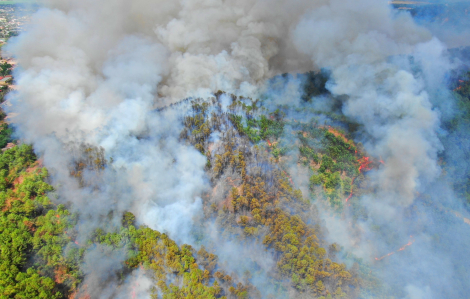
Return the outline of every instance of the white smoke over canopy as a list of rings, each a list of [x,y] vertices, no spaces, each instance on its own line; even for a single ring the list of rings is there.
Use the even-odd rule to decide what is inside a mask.
[[[415,47],[426,49],[442,48],[437,39],[430,40],[431,36],[426,30],[415,25],[407,15],[402,15],[392,18],[390,9],[379,1],[338,1],[332,0],[329,4],[314,10],[303,18],[294,31],[294,41],[297,46],[310,56],[317,66],[331,68],[333,81],[328,89],[335,95],[347,95],[348,99],[343,109],[344,114],[364,125],[365,131],[372,137],[371,141],[376,144],[367,144],[368,151],[385,159],[387,166],[377,177],[379,187],[384,196],[407,205],[412,203],[420,175],[433,180],[439,172],[436,162],[437,151],[440,147],[435,132],[439,124],[438,114],[434,111],[421,82],[410,73],[387,61],[388,56],[413,53]]]
[[[365,146],[369,153],[385,160],[385,166],[373,178],[378,191],[376,198],[380,199],[371,209],[377,217],[394,218],[400,210],[393,207],[410,205],[418,191],[438,176],[437,153],[442,147],[436,134],[439,124],[439,112],[434,109],[426,87],[439,85],[442,74],[451,67],[445,58],[445,46],[425,29],[415,25],[409,14],[392,12],[386,1],[368,0],[292,1],[278,0],[268,1],[256,0],[230,1],[212,0],[160,1],[144,0],[51,0],[34,15],[28,30],[9,44],[8,49],[19,61],[20,69],[15,76],[20,89],[11,99],[11,111],[19,114],[12,120],[25,142],[31,142],[44,158],[44,163],[52,172],[64,200],[73,202],[82,213],[87,213],[91,220],[80,229],[87,233],[110,211],[134,211],[139,222],[169,233],[173,239],[191,243],[190,229],[192,217],[202,210],[198,196],[207,185],[203,170],[205,159],[199,152],[177,142],[180,129],[177,112],[155,113],[152,109],[192,96],[209,95],[218,90],[255,96],[264,90],[265,80],[283,72],[297,73],[326,67],[332,71],[328,87],[333,95],[347,95],[342,113],[363,125]],[[69,177],[69,166],[74,157],[63,146],[69,142],[80,142],[103,147],[108,158],[113,157],[112,170],[107,170],[99,191],[79,189],[75,180]],[[428,70],[419,76],[410,71],[412,67],[404,55],[415,55]],[[430,56],[440,68],[436,69],[425,63]],[[410,286],[409,293],[420,293]]]

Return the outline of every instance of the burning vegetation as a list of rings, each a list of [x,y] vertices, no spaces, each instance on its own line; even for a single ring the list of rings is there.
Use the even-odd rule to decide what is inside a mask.
[[[181,103],[190,107],[183,118],[180,140],[197,149],[207,159],[205,170],[212,187],[203,195],[204,217],[195,224],[203,229],[209,222],[223,232],[223,242],[253,242],[264,247],[274,265],[266,275],[267,281],[275,282],[276,287],[270,291],[260,290],[249,269],[242,274],[228,271],[226,262],[220,260],[210,240],[198,250],[189,245],[179,245],[167,235],[145,226],[136,226],[134,214],[128,212],[123,215],[121,228],[110,234],[99,227],[88,240],[78,241],[77,237],[80,226],[80,216],[71,214],[64,206],[53,206],[46,194],[54,189],[46,183],[48,170],[37,167],[31,147],[24,145],[6,150],[0,158],[0,165],[4,165],[2,217],[17,218],[16,224],[31,245],[27,251],[17,249],[22,259],[16,266],[21,268],[26,262],[25,256],[37,255],[43,264],[23,278],[17,275],[12,285],[21,286],[20,278],[36,285],[34,292],[46,292],[50,298],[83,298],[89,296],[83,283],[85,276],[80,267],[85,253],[99,246],[128,252],[123,267],[115,275],[119,277],[140,269],[153,277],[152,296],[167,298],[184,298],[193,296],[207,298],[253,298],[284,296],[293,289],[298,296],[310,296],[338,298],[358,298],[363,291],[373,293],[381,288],[369,287],[376,278],[364,276],[364,264],[357,262],[349,269],[337,256],[342,250],[338,244],[328,244],[324,239],[324,230],[313,200],[319,200],[328,204],[337,215],[344,215],[346,203],[367,191],[363,185],[368,172],[386,165],[382,159],[369,157],[360,144],[355,144],[342,127],[322,126],[314,119],[308,122],[290,120],[286,108],[277,108],[269,114],[261,102],[232,96],[219,92],[211,100],[191,99]],[[69,144],[64,147],[76,157],[70,168],[70,175],[76,179],[82,188],[97,188],[100,176],[110,166],[103,149],[84,144]],[[309,173],[309,192],[308,197],[298,189],[288,171],[287,156],[298,152],[296,165]],[[405,250],[416,241],[411,235],[409,242],[398,249],[375,259],[379,261]],[[117,289],[116,294],[122,291],[136,297],[136,284],[129,289]],[[225,109],[221,104],[221,97],[230,97],[230,104]],[[262,266],[254,259],[250,267],[261,272]],[[94,173],[92,181],[85,179],[85,173]],[[178,104],[164,109],[179,109]],[[65,246],[68,254],[64,257],[62,251]],[[19,295],[23,291],[19,289],[12,291]],[[14,261],[13,257],[5,256],[6,260]]]
[[[414,236],[410,236],[410,241],[406,244],[401,247],[396,251],[391,252],[381,257],[376,257],[375,260],[378,261],[383,260],[383,259],[392,255],[398,252],[405,250],[407,247],[412,245],[415,241],[413,237]]]
[[[464,197],[470,206],[470,179],[465,164],[470,142],[470,87],[468,74],[453,81],[450,88],[439,86],[456,62],[449,59],[445,43],[433,37],[434,32],[415,23],[410,14],[419,15],[421,10],[414,2],[393,2],[411,13],[392,11],[390,5],[374,0],[346,1],[219,1],[137,1],[107,0],[99,1],[51,1],[32,18],[32,27],[8,47],[21,63],[14,73],[18,86],[6,105],[13,112],[0,129],[0,269],[0,298],[205,298],[214,299],[275,298],[317,298],[322,299],[452,297],[468,293],[466,237],[454,238],[453,231],[465,237],[470,218],[457,200]],[[427,265],[409,257],[422,253],[440,262],[451,280],[437,280]],[[12,64],[2,63],[0,69],[4,84],[0,91],[1,101],[10,87]],[[446,27],[454,23],[447,8],[435,18]],[[457,117],[452,106],[438,102],[456,96]],[[22,142],[32,143],[49,171],[37,159],[32,147]],[[21,142],[12,139],[13,127]],[[402,270],[414,266],[416,271]]]
[[[204,198],[205,206],[212,206],[205,213],[207,220],[215,219],[215,223],[227,232],[228,240],[240,238],[261,242],[267,250],[275,252],[272,257],[278,266],[269,275],[272,279],[281,280],[288,278],[298,292],[318,296],[334,295],[336,297],[347,296],[357,296],[360,284],[356,273],[349,273],[344,264],[335,263],[333,258],[338,249],[337,244],[327,245],[318,236],[322,232],[322,227],[307,225],[308,214],[314,208],[308,200],[304,199],[300,190],[296,190],[292,181],[278,162],[284,151],[278,149],[278,142],[286,122],[281,111],[277,110],[268,117],[256,117],[257,101],[248,106],[244,100],[232,97],[232,102],[224,114],[217,98],[212,101],[193,100],[192,105],[192,115],[185,118],[182,138],[187,140],[208,157],[207,171],[217,192],[209,192]],[[222,127],[226,127],[219,140],[212,144],[209,136]],[[314,158],[316,153],[304,146],[304,155]],[[224,183],[227,177],[238,184],[230,188]],[[281,284],[275,293],[287,291],[288,284]],[[214,203],[225,201],[223,206]],[[224,200],[228,194],[230,201]],[[226,96],[218,93],[217,97]]]

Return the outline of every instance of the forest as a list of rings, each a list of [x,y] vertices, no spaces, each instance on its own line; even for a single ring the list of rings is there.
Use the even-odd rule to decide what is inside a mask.
[[[1,249],[0,294],[1,298],[75,298],[83,278],[83,274],[80,267],[85,251],[97,246],[109,247],[110,253],[121,248],[126,248],[128,256],[121,274],[129,273],[133,269],[141,267],[153,273],[159,292],[155,291],[155,299],[158,293],[165,298],[247,298],[247,287],[230,276],[217,270],[217,257],[201,247],[198,251],[188,245],[179,246],[166,235],[144,226],[137,228],[133,225],[135,217],[129,212],[123,215],[122,228],[119,232],[104,234],[100,228],[86,244],[79,244],[75,238],[78,215],[71,214],[63,205],[54,206],[50,198],[54,193],[54,188],[47,183],[48,172],[37,159],[31,146],[23,144],[7,150],[0,156],[0,164],[2,180],[0,195],[0,227]],[[168,282],[170,276],[180,280],[181,284],[176,285]],[[63,252],[67,246],[67,253]]]
[[[88,298],[82,266],[86,252],[97,248],[111,255],[124,250],[126,257],[120,269],[115,274],[119,282],[117,294],[131,272],[140,269],[152,278],[151,297],[156,298],[285,298],[289,297],[330,299],[347,298],[392,298],[390,290],[385,288],[367,265],[361,259],[345,255],[339,244],[325,242],[325,228],[315,204],[329,205],[333,214],[340,216],[347,204],[352,205],[354,220],[363,216],[357,202],[361,195],[367,192],[367,171],[382,167],[384,162],[377,158],[368,157],[362,145],[354,143],[351,128],[357,128],[356,124],[337,121],[342,117],[331,114],[330,121],[322,123],[315,116],[309,122],[299,122],[292,118],[288,106],[267,107],[261,101],[233,96],[220,91],[209,99],[189,99],[190,108],[181,119],[182,130],[178,138],[199,151],[207,160],[205,171],[212,187],[203,194],[204,216],[197,224],[203,229],[209,222],[220,228],[223,239],[228,242],[252,243],[260,245],[275,262],[274,268],[266,277],[265,285],[269,285],[269,291],[259,290],[252,278],[264,272],[255,259],[243,275],[229,271],[225,262],[220,262],[212,244],[201,241],[198,246],[178,244],[166,234],[136,223],[132,212],[123,213],[121,227],[112,233],[98,227],[87,242],[77,242],[80,215],[69,212],[70,207],[54,202],[58,195],[50,182],[48,172],[31,146],[14,139],[13,130],[6,122],[2,124],[0,135],[1,148],[12,142],[15,146],[3,150],[0,156],[0,251],[1,257],[0,280],[0,298]],[[103,149],[81,143],[79,147],[83,158],[71,168],[70,175],[76,178],[83,188],[86,183],[82,178],[84,170],[100,172],[110,164]],[[455,87],[462,113],[446,124],[450,130],[470,124],[470,84],[468,79]],[[308,173],[307,193],[301,191],[289,174],[289,164]],[[457,188],[470,201],[468,177],[454,183]],[[231,102],[225,109],[221,104],[221,97],[229,97]],[[313,86],[306,90],[311,93],[319,92]],[[221,132],[217,141],[213,137],[215,132]],[[180,109],[178,104],[164,109]],[[313,116],[318,115],[316,111],[309,111]]]
[[[336,260],[336,253],[341,251],[338,245],[324,243],[323,232],[312,198],[324,199],[340,213],[345,200],[352,191],[354,179],[361,175],[359,160],[363,155],[352,142],[344,137],[344,133],[327,126],[320,126],[315,122],[300,124],[285,118],[286,113],[278,108],[270,113],[260,106],[258,101],[230,96],[232,103],[223,112],[218,99],[207,101],[199,99],[192,101],[192,114],[184,118],[185,126],[179,138],[187,140],[207,157],[206,171],[210,176],[214,189],[204,197],[205,205],[212,208],[206,212],[207,221],[214,217],[216,223],[222,227],[227,240],[254,240],[263,244],[268,251],[274,252],[273,256],[277,262],[277,270],[271,274],[272,281],[282,281],[287,277],[291,282],[287,284],[280,284],[277,293],[287,293],[291,287],[301,296],[324,298],[355,298],[372,283],[373,278],[361,279],[358,262],[350,269]],[[297,164],[307,167],[311,173],[310,184],[311,195],[306,197],[296,188],[284,167],[283,159],[286,152],[296,150],[299,154]],[[295,145],[286,145],[282,138],[285,126],[290,126],[297,131]],[[212,142],[210,136],[222,127],[227,128],[216,143]],[[221,92],[215,95],[219,98],[226,95]]]
[[[251,282],[249,270],[243,277],[226,271],[223,265],[219,265],[217,256],[201,245],[198,250],[188,245],[178,245],[165,234],[143,226],[135,227],[135,217],[130,211],[123,215],[121,229],[111,234],[99,228],[86,243],[79,243],[76,238],[80,215],[70,213],[65,205],[54,205],[55,189],[49,184],[48,173],[36,156],[31,146],[13,141],[11,128],[5,123],[1,130],[3,146],[12,141],[18,145],[3,151],[0,157],[1,174],[3,178],[0,192],[2,264],[0,292],[2,298],[73,298],[86,296],[86,287],[81,286],[84,276],[81,266],[85,252],[98,246],[105,247],[111,252],[124,249],[128,257],[118,275],[123,282],[128,273],[140,268],[152,273],[155,284],[153,291],[154,298],[261,298],[261,294]],[[308,294],[321,298],[333,298],[358,297],[362,283],[358,264],[351,269],[336,260],[335,254],[340,250],[337,244],[326,244],[322,239],[322,226],[311,223],[311,214],[315,207],[293,185],[287,173],[278,165],[288,148],[278,145],[286,124],[285,113],[278,109],[265,115],[253,116],[261,108],[254,102],[247,106],[236,98],[226,112],[222,112],[218,100],[192,100],[191,110],[182,121],[185,126],[179,137],[191,144],[207,157],[206,171],[214,185],[224,184],[226,201],[218,202],[207,193],[204,198],[204,204],[211,208],[205,211],[205,221],[213,221],[223,228],[226,239],[253,240],[264,246],[277,262],[276,269],[268,279],[276,286],[270,295],[274,298],[276,293],[287,294],[291,287],[300,294]],[[348,177],[332,182],[339,172],[358,175],[354,143],[336,137],[325,129],[312,124],[301,127],[302,132],[311,131],[312,136],[321,136],[323,152],[310,147],[307,136],[299,131],[300,161],[306,165],[321,165],[317,175],[312,175],[312,190],[318,185],[324,185],[325,195],[335,191]],[[106,168],[108,163],[102,149],[80,145],[84,158],[76,163],[70,172],[83,186],[82,174],[85,169],[97,171]],[[228,127],[215,149],[210,150],[209,136],[223,126]],[[340,198],[328,195],[332,205]]]

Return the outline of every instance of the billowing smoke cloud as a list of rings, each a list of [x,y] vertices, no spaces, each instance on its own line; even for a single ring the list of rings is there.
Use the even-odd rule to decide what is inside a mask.
[[[456,265],[459,260],[465,260],[464,255],[458,250],[433,249],[433,236],[444,235],[443,228],[456,232],[461,230],[462,223],[450,225],[437,220],[436,211],[414,202],[421,192],[430,193],[433,201],[439,206],[439,202],[452,200],[454,196],[447,186],[441,186],[439,190],[431,185],[442,176],[437,157],[444,147],[438,135],[441,115],[446,119],[452,109],[452,95],[446,91],[445,74],[456,66],[449,59],[446,46],[425,29],[414,24],[406,14],[394,15],[383,3],[367,1],[331,1],[326,5],[306,14],[294,31],[294,41],[303,52],[309,54],[316,65],[331,70],[331,77],[328,87],[333,96],[346,96],[342,108],[344,115],[364,126],[358,139],[364,143],[367,152],[385,161],[383,167],[369,174],[374,192],[361,200],[368,213],[367,221],[357,223],[356,230],[350,229],[350,219],[339,220],[326,217],[327,225],[335,239],[360,256],[366,257],[374,251],[383,252],[406,248],[404,244],[413,244],[415,237],[420,238],[411,255],[382,266],[380,275],[393,286],[407,284],[406,291],[399,296],[410,298],[438,298],[450,293],[462,298],[466,288],[450,288],[449,285],[459,284],[446,278],[460,275]],[[412,221],[405,215],[414,209],[423,216],[417,217]],[[457,247],[465,247],[468,242],[467,238],[463,238]],[[401,239],[402,245],[389,241],[394,238]],[[439,279],[434,275],[440,271],[446,279]],[[358,240],[357,231],[361,231],[362,239]],[[421,275],[420,279],[413,279],[414,275]]]
[[[137,214],[137,221],[168,233],[179,242],[193,243],[191,234],[192,218],[202,212],[201,192],[209,185],[204,173],[205,158],[196,150],[180,143],[178,137],[181,130],[178,110],[156,113],[155,109],[190,96],[207,96],[219,90],[252,96],[265,92],[266,79],[285,72],[297,73],[323,68],[330,69],[331,77],[327,87],[333,96],[344,96],[343,114],[362,125],[363,130],[358,138],[370,154],[385,160],[385,166],[371,176],[376,192],[367,199],[370,214],[380,225],[402,217],[403,209],[412,204],[417,192],[421,192],[441,174],[436,160],[438,152],[443,149],[437,135],[440,113],[430,92],[442,83],[443,74],[453,67],[446,57],[446,46],[425,29],[415,24],[409,13],[393,13],[386,1],[364,0],[282,1],[244,0],[240,1],[194,0],[178,1],[126,0],[50,0],[33,17],[29,29],[9,44],[8,49],[18,60],[20,67],[15,76],[20,90],[10,98],[14,124],[23,140],[34,144],[59,187],[60,200],[73,203],[83,216],[79,227],[83,241],[113,211],[108,228],[118,226],[122,212],[129,210]],[[97,176],[85,172],[86,188],[81,188],[76,179],[70,177],[70,167],[78,158],[75,148],[80,143],[104,148],[110,166]],[[276,100],[284,105],[290,96],[298,100],[300,83],[292,81]],[[406,288],[410,298],[426,297],[432,290],[411,285]],[[332,239],[349,247],[349,237],[334,233]],[[363,250],[362,256],[372,257],[373,250]],[[367,232],[369,223],[363,224]]]
[[[412,203],[420,175],[432,180],[440,173],[436,164],[436,156],[439,145],[435,132],[439,124],[438,114],[434,111],[422,83],[410,73],[387,61],[388,56],[413,53],[415,47],[434,49],[442,48],[437,40],[430,40],[430,34],[424,29],[416,26],[406,14],[392,18],[390,9],[381,2],[361,1],[331,1],[330,3],[307,14],[294,31],[294,39],[299,48],[311,55],[315,63],[321,67],[332,68],[332,81],[329,88],[334,95],[347,95],[348,99],[344,105],[343,113],[363,125],[370,138],[366,147],[368,151],[385,159],[388,165],[378,174],[377,183],[384,196],[407,205]]]

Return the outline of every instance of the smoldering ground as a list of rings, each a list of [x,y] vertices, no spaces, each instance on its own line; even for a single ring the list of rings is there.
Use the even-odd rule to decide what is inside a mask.
[[[203,212],[198,196],[209,185],[204,173],[205,158],[194,149],[179,142],[178,112],[153,113],[154,108],[164,106],[190,96],[210,95],[218,90],[255,97],[266,91],[266,80],[283,72],[297,73],[327,68],[331,75],[326,87],[332,95],[343,99],[342,113],[362,126],[356,137],[370,154],[385,160],[385,167],[368,175],[376,191],[361,202],[367,209],[368,218],[359,224],[363,230],[360,242],[352,244],[347,220],[329,219],[330,239],[343,245],[345,249],[370,260],[380,252],[407,244],[411,232],[416,240],[405,254],[391,256],[391,261],[376,265],[380,275],[393,286],[407,280],[402,297],[439,297],[447,292],[459,298],[469,287],[451,277],[468,273],[457,267],[466,241],[465,225],[453,222],[451,213],[440,219],[440,212],[422,206],[430,200],[437,207],[451,203],[453,209],[463,213],[457,203],[460,199],[444,184],[437,154],[445,152],[447,144],[441,133],[441,115],[452,115],[452,106],[439,104],[452,99],[438,92],[446,89],[444,74],[454,68],[448,57],[447,44],[433,36],[435,31],[416,24],[407,12],[396,12],[384,1],[361,0],[301,1],[149,1],[93,1],[49,0],[34,16],[28,30],[10,42],[7,50],[19,60],[19,67],[15,75],[20,90],[10,96],[10,111],[19,114],[12,120],[20,137],[34,146],[51,172],[62,201],[71,202],[86,220],[79,229],[84,239],[98,226],[103,226],[103,217],[113,210],[112,225],[118,226],[121,213],[129,209],[136,214],[138,222],[169,233],[171,237],[181,242],[193,242],[191,232],[192,218]],[[69,142],[84,143],[104,148],[109,165],[94,188],[82,188],[70,175],[70,166],[76,158],[66,147]],[[288,104],[298,100],[300,85],[286,84],[279,93],[271,93],[280,104]],[[418,222],[410,221],[410,212],[423,215]],[[445,242],[446,246],[438,246],[432,241],[435,235]],[[444,231],[461,233],[457,241]],[[394,232],[393,240],[388,240],[385,232]],[[426,201],[416,193],[430,194]],[[415,272],[406,272],[411,264]],[[416,64],[408,62],[412,56]],[[437,268],[441,273],[437,282]]]

